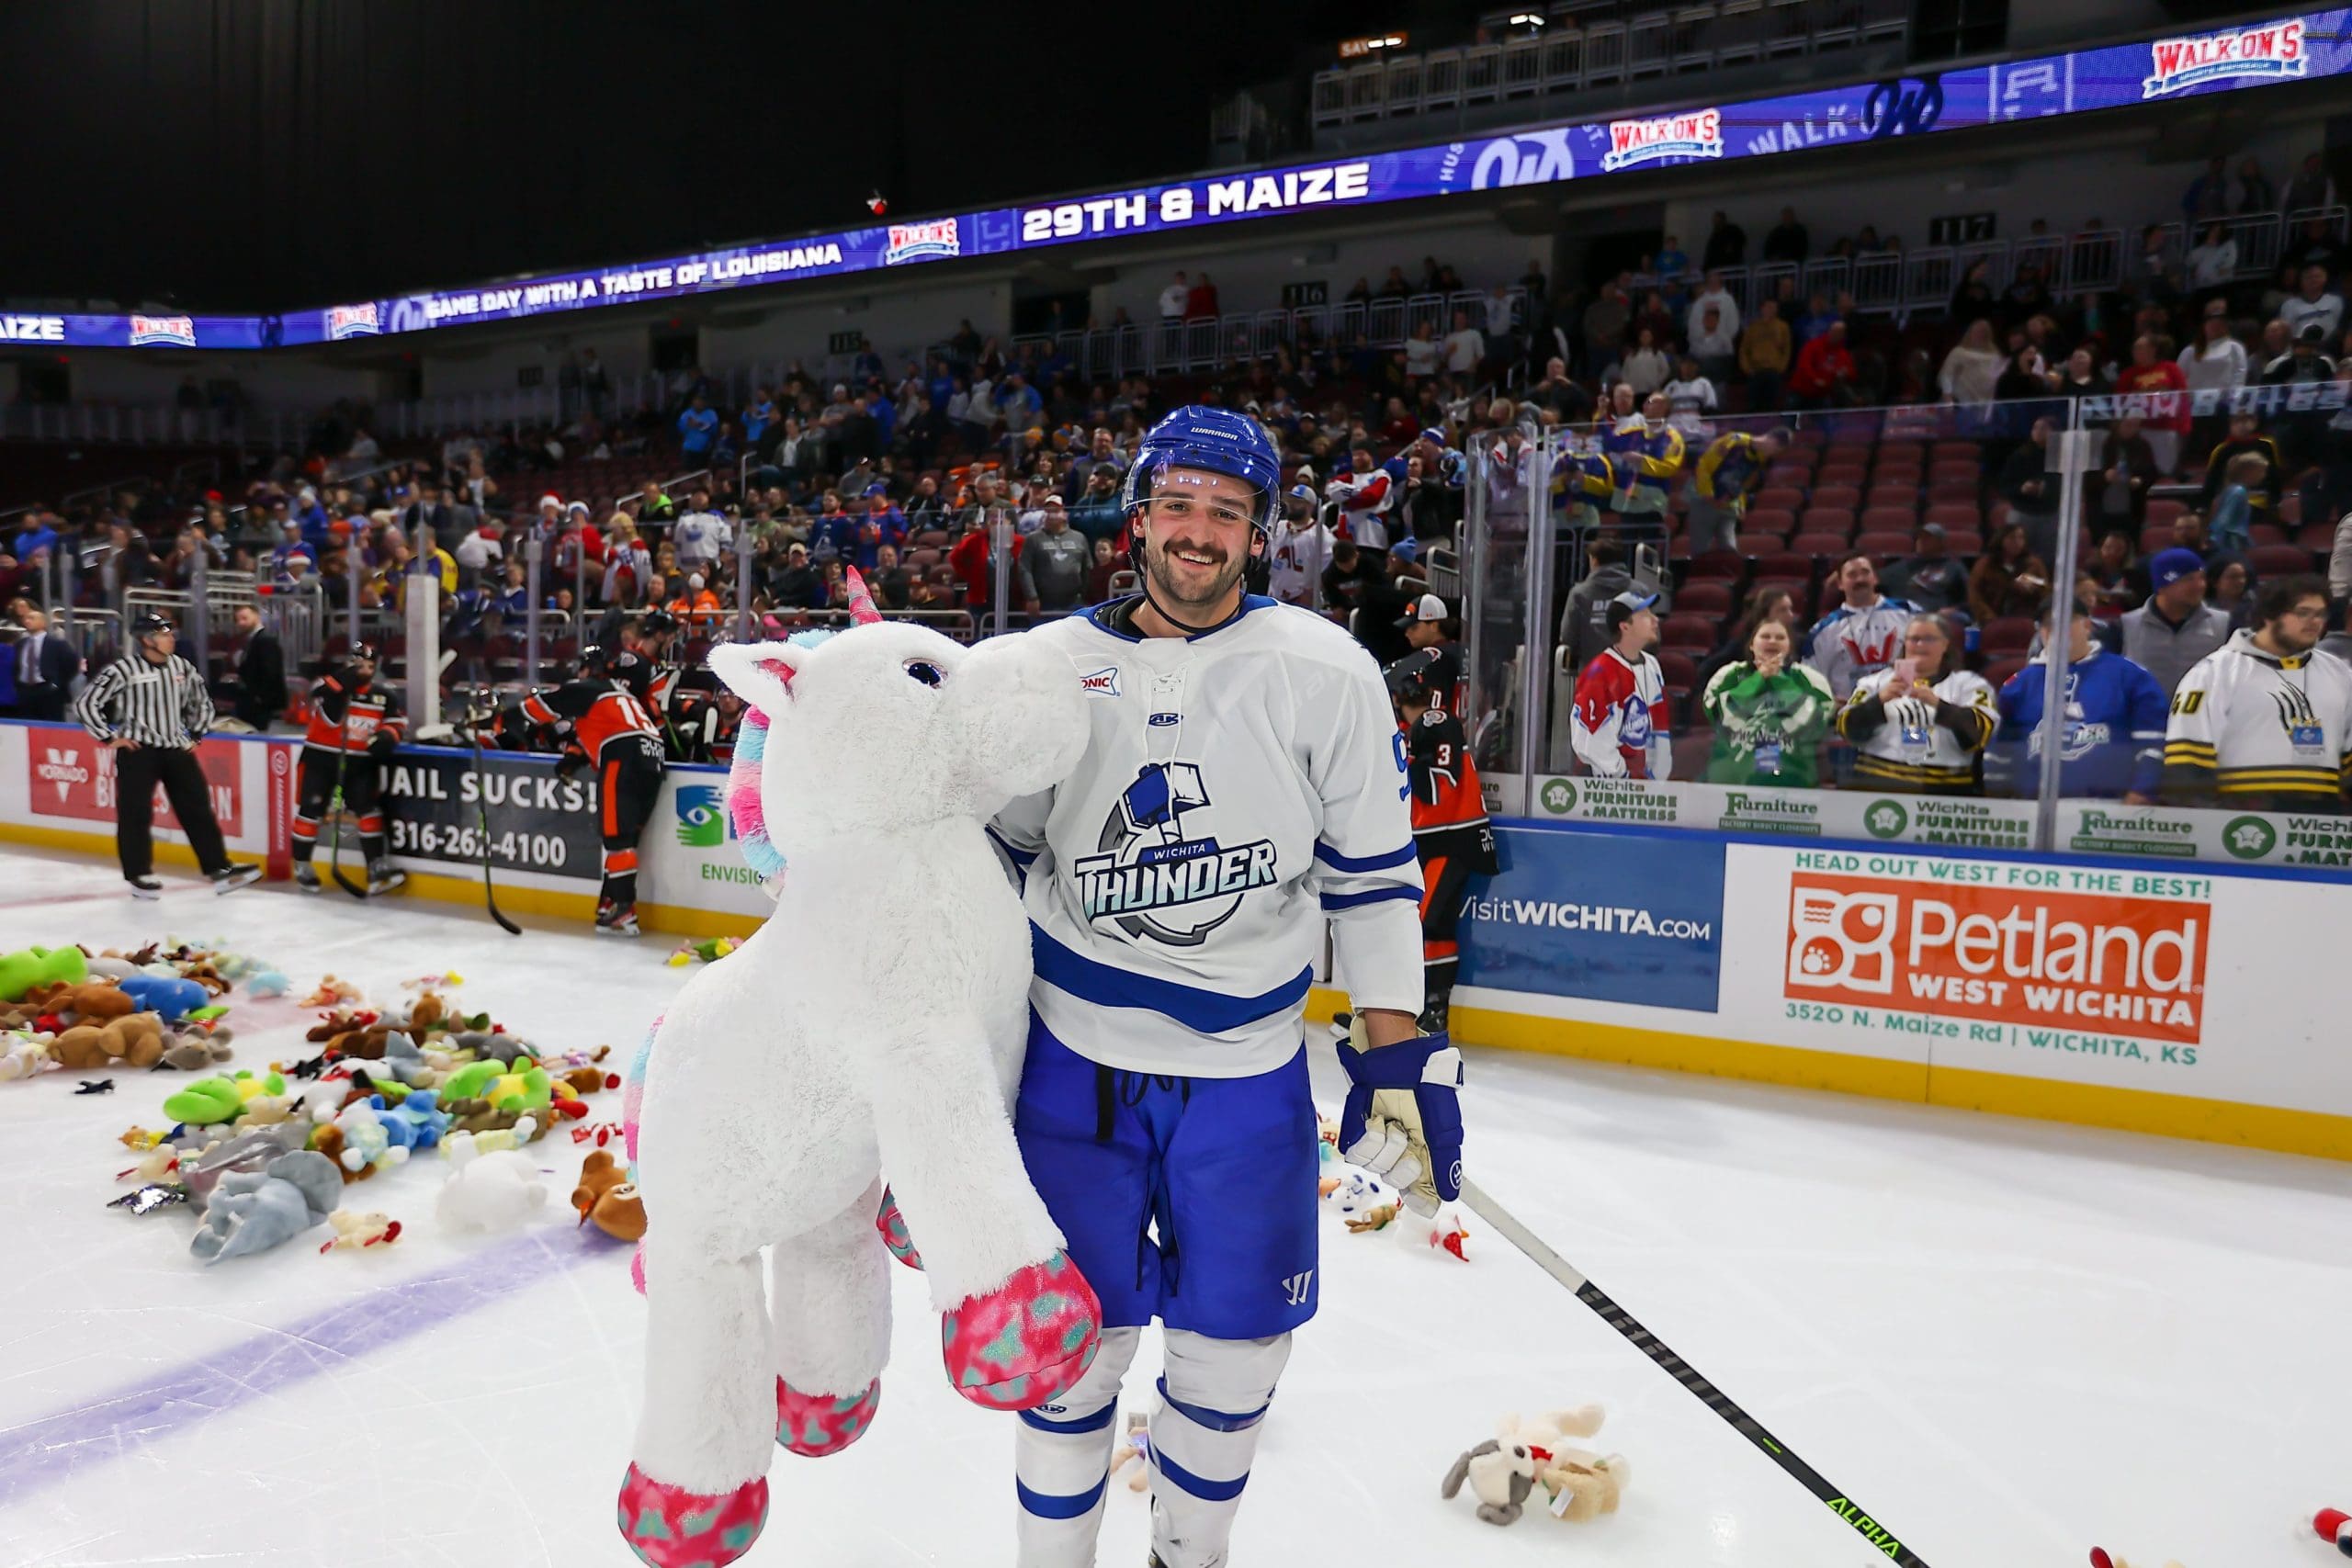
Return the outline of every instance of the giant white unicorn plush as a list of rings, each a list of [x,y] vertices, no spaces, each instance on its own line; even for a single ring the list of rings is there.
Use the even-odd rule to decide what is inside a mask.
[[[883,622],[859,587],[855,626],[827,638],[718,647],[711,666],[750,705],[729,807],[753,865],[781,881],[776,911],[738,952],[696,974],[658,1024],[624,1100],[629,1150],[649,1224],[640,1260],[648,1310],[645,1408],[619,1503],[620,1529],[639,1558],[657,1568],[728,1563],[747,1551],[765,1521],[771,1442],[813,1456],[846,1448],[872,1421],[889,1337],[888,1248],[925,1270],[952,1382],[964,1397],[992,1409],[1027,1408],[1048,1401],[1080,1377],[1096,1351],[1101,1309],[1024,1173],[1008,1115],[1026,1043],[1029,929],[982,826],[1006,802],[1061,780],[1080,761],[1088,730],[1080,682],[1066,657],[1031,638],[1007,636],[967,649],[922,626]],[[765,1302],[758,1254],[772,1247]]]

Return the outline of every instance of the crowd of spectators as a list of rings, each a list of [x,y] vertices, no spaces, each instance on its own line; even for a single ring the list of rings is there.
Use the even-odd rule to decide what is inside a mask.
[[[1209,374],[1088,379],[1052,337],[1010,344],[972,327],[894,367],[868,348],[816,372],[796,363],[741,398],[695,367],[673,373],[663,405],[622,416],[592,352],[564,367],[562,422],[460,434],[424,449],[388,451],[361,408],[331,410],[309,443],[223,493],[123,495],[69,520],[36,511],[0,547],[0,588],[53,604],[62,554],[80,604],[107,605],[130,586],[187,587],[197,560],[341,611],[354,601],[389,625],[420,570],[439,575],[449,639],[487,676],[514,675],[512,639],[529,600],[522,542],[545,541],[539,599],[555,652],[664,607],[698,640],[733,634],[741,610],[768,629],[846,604],[845,571],[857,568],[886,611],[933,614],[971,636],[1001,611],[1016,625],[1102,600],[1125,586],[1121,487],[1136,440],[1160,412],[1193,400],[1248,410],[1285,453],[1284,521],[1270,555],[1270,592],[1346,621],[1384,661],[1404,653],[1403,612],[1430,588],[1436,549],[1456,549],[1474,446],[1510,465],[1536,431],[1572,431],[1554,500],[1581,561],[1560,632],[1580,671],[1648,622],[1614,602],[1633,589],[1664,593],[1661,635],[1686,639],[1658,693],[1660,733],[1724,736],[1770,692],[1865,749],[1848,713],[1855,683],[1894,669],[1916,634],[1880,626],[1849,682],[1824,669],[1825,637],[1879,595],[1892,614],[1939,615],[1943,664],[2006,684],[2016,626],[2047,611],[2060,513],[2046,449],[2068,398],[2132,394],[2085,487],[2090,544],[2074,595],[2120,655],[2130,616],[2165,613],[2201,585],[2200,607],[2243,627],[2280,569],[2262,553],[2338,516],[2352,495],[2352,422],[2326,410],[2237,417],[2204,393],[2337,381],[2347,373],[2341,223],[2297,236],[2276,281],[2240,281],[2207,242],[2177,261],[2131,269],[2122,288],[2056,299],[2030,265],[1999,288],[1971,272],[1940,322],[1899,328],[1858,317],[1849,300],[1777,290],[1744,310],[1723,269],[1815,254],[1806,222],[1787,209],[1757,248],[1719,211],[1694,263],[1672,235],[1643,270],[1557,288],[1536,262],[1516,278],[1465,278],[1434,255],[1353,283],[1348,300],[1477,295],[1396,349],[1310,335]],[[1844,408],[1941,408],[1936,433],[1967,435],[1979,459],[1965,527],[1909,509],[1902,539],[1771,532],[1771,491]],[[2197,220],[2271,197],[2245,166],[2201,179],[2183,206]],[[1214,317],[1224,308],[1209,274],[1188,269],[1158,299],[1163,322]],[[1635,584],[1626,564],[1643,543],[1676,561],[1665,579]],[[1827,251],[1863,256],[1903,247],[1866,226]],[[1760,554],[1808,554],[1805,578],[1758,577]],[[1740,614],[1692,583],[1747,590]],[[2352,592],[2351,549],[2333,575],[2336,601]],[[2022,399],[2051,404],[2038,420],[1995,406]],[[1883,461],[1873,484],[1925,478]]]

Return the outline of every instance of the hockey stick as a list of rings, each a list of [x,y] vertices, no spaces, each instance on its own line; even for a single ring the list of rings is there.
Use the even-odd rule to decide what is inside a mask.
[[[1867,1540],[1873,1550],[1905,1568],[1928,1568],[1922,1560],[1876,1519],[1774,1438],[1763,1427],[1472,1181],[1461,1181],[1461,1201],[1532,1261],[1575,1294],[1576,1298],[1663,1369]]]
[[[331,876],[337,886],[355,898],[365,900],[368,896],[366,888],[352,882],[341,869],[340,857],[343,827],[349,811],[343,795],[353,694],[347,688],[345,694],[345,712],[340,724],[336,752],[334,782],[334,811],[330,860]]]
[[[520,937],[524,931],[502,911],[497,905],[491,866],[491,834],[484,785],[486,775],[480,728],[481,716],[469,702],[467,712],[467,735],[470,744],[477,784],[477,802],[481,840],[480,851],[487,911],[495,923],[511,935]]]

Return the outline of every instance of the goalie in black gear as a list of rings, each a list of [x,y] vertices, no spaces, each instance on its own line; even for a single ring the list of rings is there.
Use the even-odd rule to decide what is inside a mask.
[[[592,646],[582,650],[579,677],[549,693],[531,695],[500,715],[501,730],[569,723],[571,731],[560,772],[593,765],[597,778],[604,861],[596,924],[598,933],[631,937],[639,934],[636,912],[638,843],[658,798],[663,776],[664,742],[645,702],[652,669],[639,654]]]
[[[388,859],[386,820],[382,800],[383,771],[400,743],[403,724],[388,694],[374,684],[379,661],[375,649],[363,643],[352,649],[344,662],[332,668],[312,688],[311,716],[299,764],[296,813],[289,835],[295,883],[303,892],[318,893],[322,884],[312,863],[320,824],[340,783],[345,810],[358,825],[370,896],[390,891],[405,881],[405,874],[392,868]]]

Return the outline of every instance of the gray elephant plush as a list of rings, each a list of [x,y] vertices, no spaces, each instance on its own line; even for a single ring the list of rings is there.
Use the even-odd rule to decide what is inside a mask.
[[[301,1149],[272,1159],[260,1171],[234,1171],[221,1178],[205,1210],[203,1226],[191,1239],[191,1253],[209,1266],[225,1258],[264,1252],[323,1222],[340,1201],[344,1181],[334,1163],[319,1153]]]

